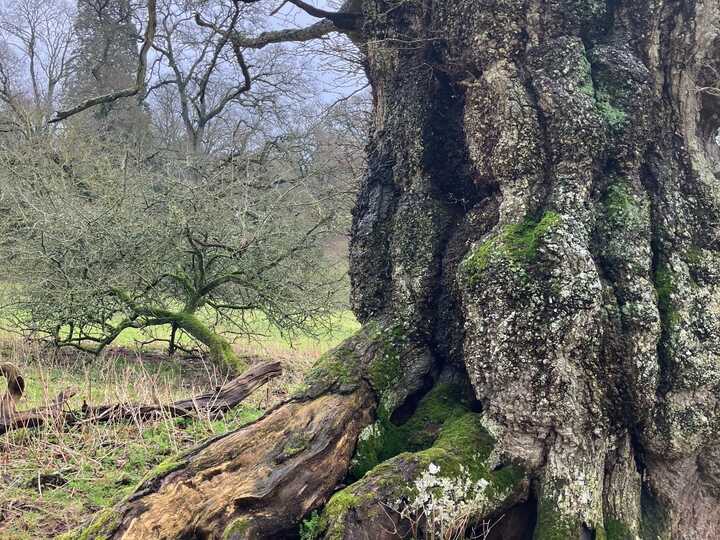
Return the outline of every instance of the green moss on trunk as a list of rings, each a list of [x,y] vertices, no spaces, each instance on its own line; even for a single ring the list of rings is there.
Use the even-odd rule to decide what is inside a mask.
[[[482,273],[488,269],[495,258],[502,258],[524,266],[531,264],[536,258],[543,237],[560,223],[560,216],[554,212],[546,212],[540,220],[527,219],[520,223],[504,227],[502,231],[494,237],[487,240],[473,250],[463,262],[463,270],[473,283],[477,281]]]
[[[438,384],[420,402],[415,412],[407,422],[401,425],[396,425],[391,422],[388,412],[381,407],[376,422],[365,434],[358,444],[350,474],[351,478],[358,479],[378,464],[403,452],[416,452],[430,447],[437,438],[443,425],[449,420],[467,412],[467,405],[462,403],[462,389],[456,385]]]
[[[564,514],[558,507],[556,503],[552,498],[546,497],[541,497],[538,509],[538,516],[537,523],[533,538],[535,540],[564,540],[580,537],[581,524],[575,517]]]
[[[220,335],[214,332],[194,314],[185,312],[181,312],[176,315],[175,320],[178,326],[188,333],[191,336],[208,347],[211,361],[217,366],[230,371],[238,373],[246,370],[248,366],[234,351],[231,344],[224,338]]]

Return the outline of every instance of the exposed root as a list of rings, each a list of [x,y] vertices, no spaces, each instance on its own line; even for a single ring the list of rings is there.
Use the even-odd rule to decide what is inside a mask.
[[[423,399],[413,417],[396,432],[409,447],[429,442],[425,449],[412,452],[403,452],[376,466],[358,481],[332,496],[321,517],[322,538],[335,540],[365,538],[381,539],[402,538],[432,531],[446,537],[454,531],[459,537],[474,526],[495,517],[528,498],[529,478],[519,466],[503,465],[493,451],[494,441],[482,425],[480,414],[469,412],[462,402],[448,400],[458,394],[445,385],[439,385]],[[386,430],[385,440],[392,446],[399,444]]]

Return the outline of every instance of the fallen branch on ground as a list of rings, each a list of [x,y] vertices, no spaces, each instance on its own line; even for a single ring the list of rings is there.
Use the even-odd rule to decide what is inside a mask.
[[[67,401],[77,393],[72,390],[65,390],[58,395],[52,403],[47,406],[26,411],[14,411],[9,416],[0,416],[0,434],[19,428],[36,428],[51,422],[67,427],[83,423],[97,423],[117,421],[138,420],[147,421],[166,417],[217,416],[234,408],[250,395],[255,389],[281,374],[282,370],[280,362],[266,362],[257,365],[213,392],[202,394],[188,399],[176,401],[168,404],[143,404],[123,403],[95,406],[84,404],[80,410],[66,409]]]

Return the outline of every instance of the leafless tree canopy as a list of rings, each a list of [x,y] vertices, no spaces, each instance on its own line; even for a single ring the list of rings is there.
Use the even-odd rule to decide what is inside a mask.
[[[169,350],[187,346],[187,338],[205,346],[217,362],[235,369],[243,367],[225,338],[232,334],[249,335],[258,317],[286,332],[313,331],[342,306],[343,266],[334,246],[343,242],[355,180],[361,173],[367,105],[360,85],[350,90],[343,99],[316,93],[317,64],[278,42],[276,30],[262,31],[274,14],[266,3],[151,0],[146,2],[79,0],[76,6],[62,1],[14,0],[0,14],[0,120],[4,145],[0,155],[1,251],[5,270],[6,321],[32,335],[50,337],[54,343],[98,353],[125,330],[170,325]],[[302,2],[290,2],[315,17],[324,17],[323,36],[349,27],[352,16],[333,17]],[[357,76],[357,61],[335,45],[326,61]]]

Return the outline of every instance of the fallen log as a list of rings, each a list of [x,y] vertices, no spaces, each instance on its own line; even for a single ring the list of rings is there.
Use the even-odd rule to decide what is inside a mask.
[[[280,362],[273,361],[259,364],[249,369],[240,376],[211,392],[166,404],[146,404],[122,403],[94,406],[84,403],[80,410],[67,409],[66,405],[69,399],[77,393],[72,390],[64,390],[48,406],[24,411],[13,411],[8,415],[0,416],[0,434],[19,428],[36,428],[51,422],[67,427],[84,423],[97,423],[133,420],[154,420],[162,417],[217,416],[234,408],[250,395],[255,389],[281,374],[282,370]]]

